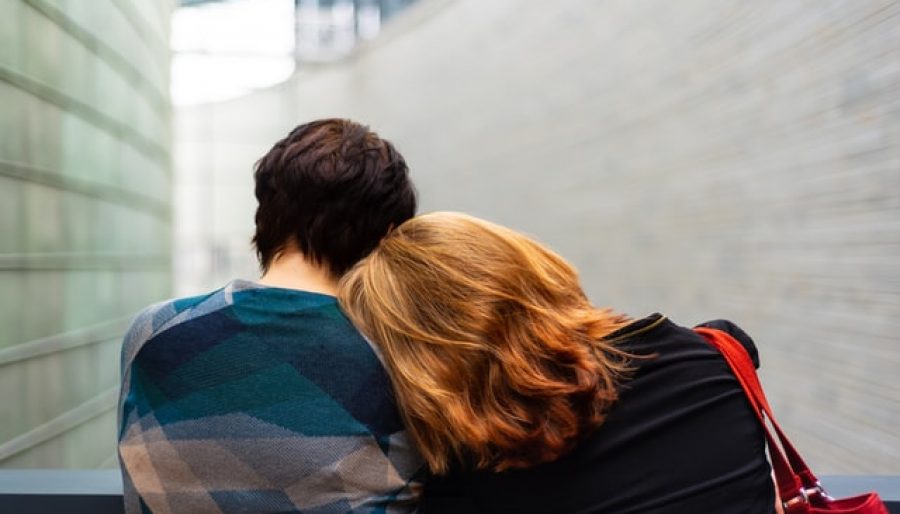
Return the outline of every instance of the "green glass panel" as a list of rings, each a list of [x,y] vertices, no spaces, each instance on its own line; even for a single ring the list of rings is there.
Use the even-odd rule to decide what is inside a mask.
[[[21,252],[23,248],[24,230],[22,222],[24,211],[21,181],[16,178],[0,175],[0,254],[13,254]],[[0,169],[0,174],[4,170]]]
[[[23,295],[25,277],[19,270],[2,270],[0,274],[0,328],[0,349],[20,343],[24,338],[22,321],[24,308]],[[0,365],[0,376],[7,372],[10,366]],[[0,381],[0,391],[7,391],[2,386]],[[8,419],[1,415],[0,419]]]
[[[5,1],[0,3],[0,68],[18,71],[21,66],[21,41],[22,35],[20,31],[22,11],[21,4],[17,1]]]

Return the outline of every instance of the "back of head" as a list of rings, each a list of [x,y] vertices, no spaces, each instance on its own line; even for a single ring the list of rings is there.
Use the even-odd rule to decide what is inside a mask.
[[[341,302],[357,326],[382,348],[408,428],[433,472],[444,473],[453,463],[495,470],[527,466],[555,459],[571,449],[580,437],[603,421],[607,407],[616,399],[616,380],[627,370],[625,356],[601,338],[624,324],[627,318],[589,305],[573,268],[555,253],[515,231],[469,216],[453,213],[434,213],[411,219],[390,233],[373,253],[343,277],[339,294]]]
[[[293,245],[312,261],[326,266],[335,277],[339,277],[374,248],[392,226],[397,226],[414,215],[416,208],[416,192],[409,178],[407,164],[394,146],[363,125],[345,119],[322,119],[298,126],[258,161],[255,171],[255,193],[258,203],[255,219],[256,231],[253,239],[262,269],[266,270],[279,253]]]

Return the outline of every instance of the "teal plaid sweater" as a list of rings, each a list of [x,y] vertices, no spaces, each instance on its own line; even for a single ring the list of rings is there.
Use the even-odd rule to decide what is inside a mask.
[[[236,281],[209,295],[167,302],[143,310],[125,337],[122,355],[123,380],[119,405],[119,454],[124,481],[127,513],[283,513],[414,512],[421,488],[416,478],[423,464],[403,430],[388,378],[374,350],[349,322],[331,296],[263,286],[248,281]]]

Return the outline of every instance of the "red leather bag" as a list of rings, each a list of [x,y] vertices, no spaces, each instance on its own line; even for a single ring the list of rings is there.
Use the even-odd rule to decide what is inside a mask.
[[[848,498],[836,499],[829,497],[816,477],[783,432],[773,415],[758,378],[750,357],[742,345],[729,334],[723,331],[704,327],[694,329],[722,354],[740,383],[765,432],[777,488],[785,514],[890,514],[877,493],[872,492]],[[771,423],[775,437],[765,421]]]

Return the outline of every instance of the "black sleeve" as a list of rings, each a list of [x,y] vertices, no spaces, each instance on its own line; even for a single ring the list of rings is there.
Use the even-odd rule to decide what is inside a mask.
[[[423,496],[418,513],[423,514],[478,514],[481,513],[468,493],[461,480],[452,477],[430,476],[425,480]]]
[[[737,325],[730,321],[721,319],[717,319],[696,325],[699,327],[705,327],[720,330],[726,332],[740,342],[748,353],[754,365],[758,369],[760,365],[759,357],[757,348],[752,338]]]

